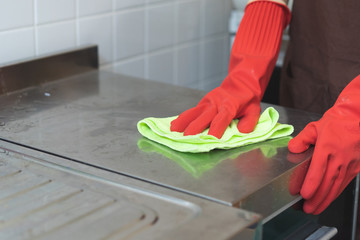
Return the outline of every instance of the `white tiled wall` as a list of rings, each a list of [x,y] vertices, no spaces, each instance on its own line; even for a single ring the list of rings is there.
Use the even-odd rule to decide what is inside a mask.
[[[226,75],[228,62],[229,48],[228,20],[231,9],[231,0],[60,0],[0,0],[0,65],[39,55],[48,54],[86,44],[95,44],[99,45],[100,63],[102,68],[138,77],[185,86],[209,90],[219,85]]]

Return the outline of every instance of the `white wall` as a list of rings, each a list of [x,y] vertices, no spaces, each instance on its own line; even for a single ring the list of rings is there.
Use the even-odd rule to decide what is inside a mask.
[[[100,63],[102,68],[143,78],[208,90],[218,85],[226,75],[228,62],[229,51],[228,20],[231,9],[231,0],[0,0],[0,65],[4,65],[9,62],[62,50],[89,43],[98,44],[100,52]]]

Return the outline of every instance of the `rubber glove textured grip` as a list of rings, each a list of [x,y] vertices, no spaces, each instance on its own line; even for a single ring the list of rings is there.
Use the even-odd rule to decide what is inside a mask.
[[[239,119],[238,130],[243,133],[250,133],[255,127],[260,115],[260,102],[273,70],[275,66],[276,60],[279,52],[283,31],[290,17],[290,13],[286,7],[272,2],[255,2],[247,6],[244,17],[240,24],[231,52],[228,75],[224,80],[221,85],[210,92],[199,102],[197,106],[184,112],[176,119],[171,124],[171,131],[184,132],[184,135],[193,135],[201,132],[210,126],[209,134],[221,139],[226,128],[233,119]]]
[[[333,107],[328,110],[319,121],[309,123],[298,135],[289,142],[289,150],[294,153],[298,153],[303,152],[308,149],[310,145],[315,145],[314,151],[306,177],[299,193],[305,198],[304,209],[306,213],[318,214],[325,210],[340,194],[350,182],[360,171],[360,75],[348,84],[348,86],[342,91]]]

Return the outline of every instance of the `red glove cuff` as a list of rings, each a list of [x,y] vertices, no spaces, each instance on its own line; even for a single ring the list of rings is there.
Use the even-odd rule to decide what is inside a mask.
[[[246,7],[246,11],[238,30],[233,47],[232,53],[240,53],[253,56],[272,56],[276,57],[281,44],[282,34],[290,18],[290,13],[287,8],[277,3],[265,1],[261,1],[257,2],[253,2]]]
[[[249,0],[247,5],[245,9],[250,5],[256,2],[271,2],[280,6],[284,8],[284,9],[287,13],[287,22],[286,20],[284,28],[290,23],[291,17],[291,12],[287,5],[288,3],[288,1],[286,0]]]
[[[287,8],[277,3],[266,1],[259,1],[251,3],[247,7],[245,13],[238,30],[231,53],[229,67],[229,78],[234,79],[241,78],[246,85],[252,85],[253,92],[261,98],[265,90],[276,62],[279,52],[282,38],[283,30],[287,22],[290,17],[290,13]],[[238,72],[246,72],[245,76]],[[227,84],[227,79],[223,84]],[[244,67],[244,71],[240,70]],[[253,84],[255,80],[257,83]]]

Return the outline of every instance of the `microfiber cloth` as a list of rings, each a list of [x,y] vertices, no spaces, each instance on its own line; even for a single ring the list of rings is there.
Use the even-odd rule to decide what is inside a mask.
[[[253,132],[249,133],[240,133],[237,128],[238,119],[232,121],[220,139],[208,134],[208,128],[201,133],[194,135],[184,136],[183,133],[175,132],[171,132],[170,127],[171,121],[178,117],[177,116],[165,118],[146,118],[138,122],[137,127],[140,133],[147,138],[159,143],[167,146],[172,149],[182,152],[190,152],[195,153],[204,152],[208,152],[214,149],[229,149],[264,141],[269,139],[273,139],[290,135],[294,131],[293,126],[285,124],[278,123],[279,115],[275,108],[269,107],[262,113],[256,126]]]
[[[287,147],[289,141],[292,137],[288,136],[259,143],[249,145],[242,147],[226,150],[214,150],[209,152],[201,153],[194,153],[182,152],[176,151],[164,145],[155,142],[143,137],[139,139],[137,144],[140,150],[144,152],[152,152],[160,154],[167,158],[172,160],[175,162],[189,173],[195,178],[201,177],[204,173],[212,169],[217,165],[224,160],[231,159],[235,159],[243,154],[256,149],[260,149],[264,157],[270,158],[276,155],[278,148],[282,148]]]

